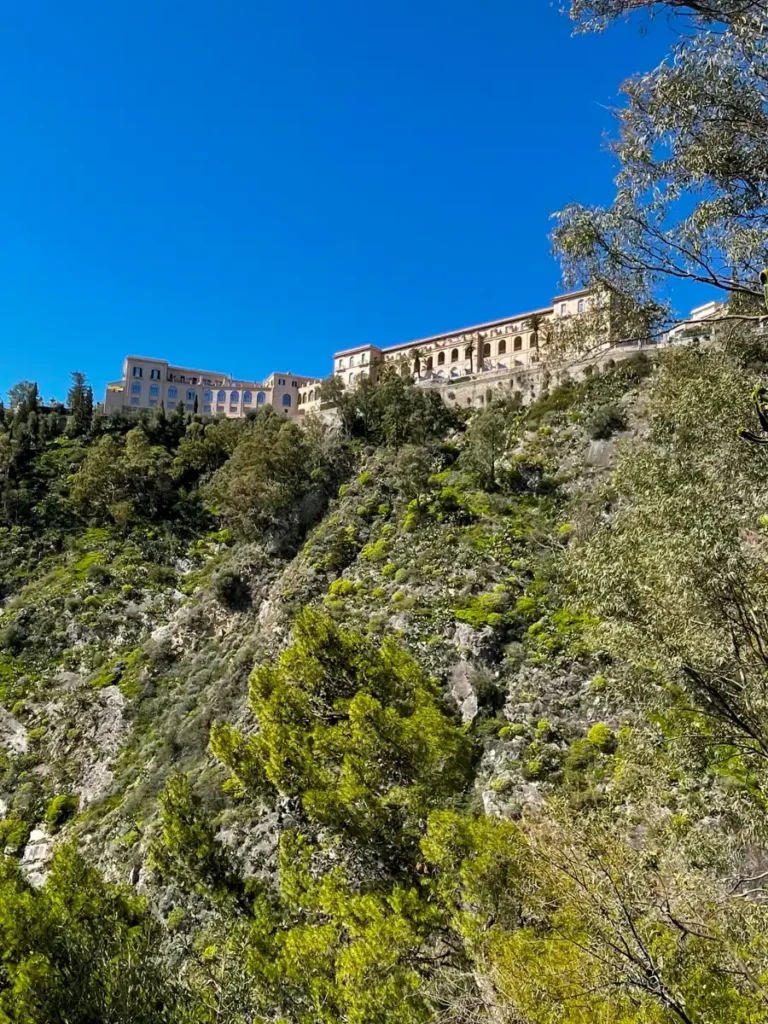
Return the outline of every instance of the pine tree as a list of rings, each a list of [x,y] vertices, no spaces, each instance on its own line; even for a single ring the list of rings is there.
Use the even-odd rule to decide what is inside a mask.
[[[76,371],[71,374],[72,385],[68,394],[67,405],[71,415],[69,426],[69,431],[72,436],[80,436],[88,433],[91,428],[93,416],[93,395],[92,388],[87,385],[86,374]]]

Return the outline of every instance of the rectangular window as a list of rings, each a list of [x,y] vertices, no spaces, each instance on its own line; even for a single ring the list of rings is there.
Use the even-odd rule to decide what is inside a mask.
[[[298,381],[292,381],[292,387],[294,388],[298,388],[299,384],[298,385]]]
[[[237,405],[230,405],[230,410],[229,408],[230,413],[237,413],[238,409]]]
[[[566,303],[562,303],[560,306],[560,315],[561,317],[565,317],[567,308]]]
[[[285,384],[285,379],[278,379],[278,386],[284,386]]]
[[[158,403],[158,399],[150,399],[149,404],[150,407],[157,407]]]
[[[152,369],[151,372],[151,379],[156,380],[160,380],[160,370],[158,369]]]
[[[204,407],[204,411],[205,413],[209,413],[213,410],[211,404],[205,404]]]
[[[223,412],[225,408],[224,404],[222,403],[217,403],[217,412]]]
[[[194,410],[194,403],[192,402],[193,403],[188,402],[186,406],[187,411],[193,412]]]
[[[143,368],[139,366],[134,366],[133,369],[132,374],[134,378],[141,378],[143,375]]]
[[[130,404],[133,406],[137,406],[141,403],[140,402],[139,398],[133,398],[133,396],[130,400]]]
[[[171,400],[169,401],[168,402],[168,409],[172,409],[176,407],[176,402],[172,400]]]
[[[132,393],[135,394],[140,394],[141,392],[141,384],[139,383],[136,383],[132,384]]]

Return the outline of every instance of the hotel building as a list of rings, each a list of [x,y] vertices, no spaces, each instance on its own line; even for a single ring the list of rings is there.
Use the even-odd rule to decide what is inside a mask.
[[[280,414],[295,419],[299,414],[299,394],[312,391],[320,381],[316,378],[288,373],[272,373],[264,383],[239,379],[218,371],[196,369],[172,365],[167,360],[129,356],[124,361],[122,379],[107,385],[104,407],[107,414],[122,409],[147,410],[162,407],[169,412],[181,406],[186,411],[212,416],[241,417],[266,405],[270,405]]]

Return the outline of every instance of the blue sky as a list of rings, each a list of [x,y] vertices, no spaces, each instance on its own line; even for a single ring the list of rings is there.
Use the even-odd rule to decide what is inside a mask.
[[[326,375],[333,350],[365,342],[389,344],[514,313],[548,302],[559,286],[559,269],[548,252],[549,213],[571,200],[606,202],[611,196],[612,163],[600,145],[621,78],[657,63],[669,43],[663,24],[642,38],[635,27],[620,26],[601,36],[571,37],[571,23],[547,0],[392,0],[388,3],[233,0],[76,0],[5,0],[0,11],[0,392],[22,377],[39,381],[43,396],[65,396],[70,369],[84,370],[100,396],[129,351],[260,378],[275,369]]]

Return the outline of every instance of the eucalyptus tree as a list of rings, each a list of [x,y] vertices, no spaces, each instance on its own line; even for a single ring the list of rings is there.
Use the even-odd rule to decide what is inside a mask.
[[[618,132],[609,145],[619,164],[614,201],[607,207],[570,204],[557,214],[552,243],[562,262],[566,283],[600,284],[614,293],[640,302],[656,325],[671,317],[670,308],[659,299],[663,285],[673,279],[697,282],[717,289],[726,297],[740,300],[730,311],[741,318],[757,317],[761,292],[757,275],[768,260],[768,34],[768,0],[571,0],[570,12],[578,31],[602,30],[615,20],[638,12],[668,16],[679,30],[677,41],[661,64],[622,83],[626,103],[616,113]]]

